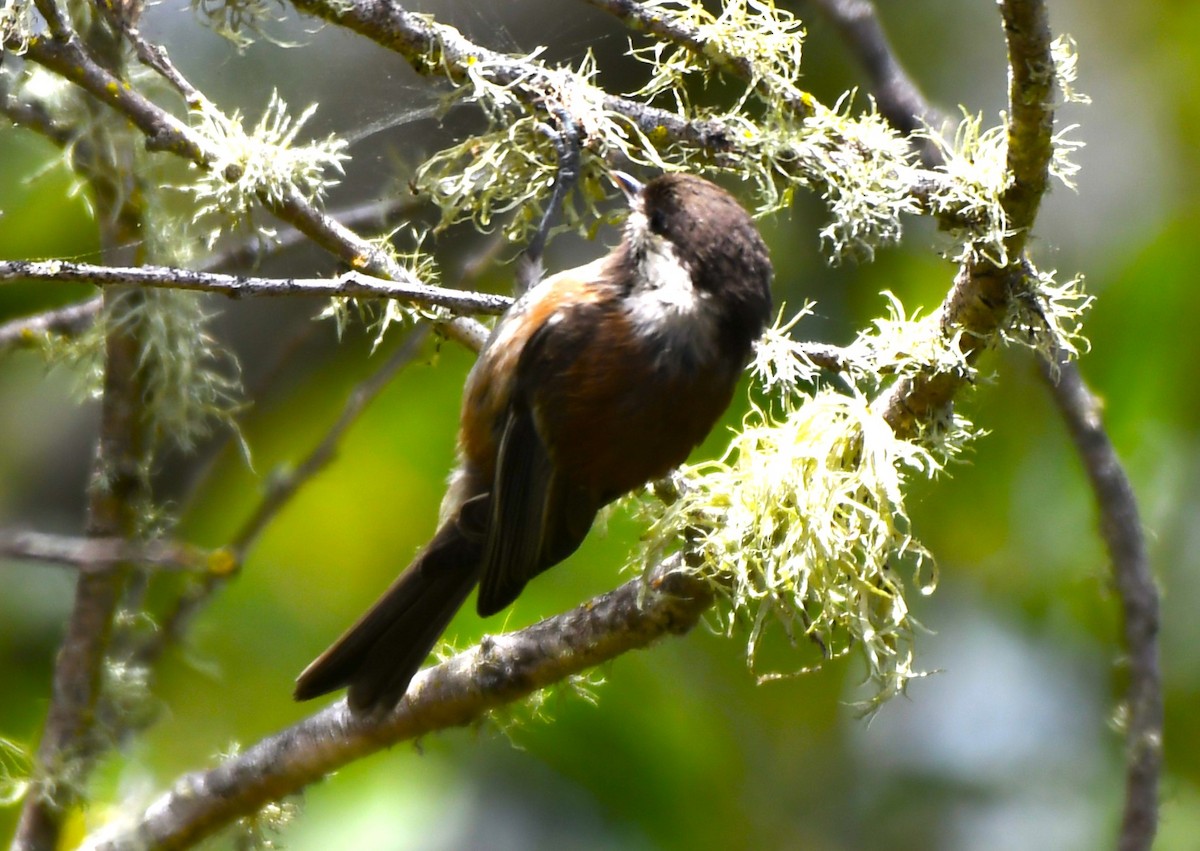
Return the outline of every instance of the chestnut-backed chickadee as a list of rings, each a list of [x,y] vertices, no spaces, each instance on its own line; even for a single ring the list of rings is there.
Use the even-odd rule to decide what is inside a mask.
[[[533,577],[570,556],[582,542],[600,508],[683,462],[729,404],[736,382],[769,318],[772,268],[766,248],[750,216],[727,192],[699,176],[667,173],[643,185],[619,172],[615,177],[632,208],[620,244],[600,260],[552,276],[531,288],[499,321],[468,378],[462,408],[458,463],[442,506],[440,528],[431,541],[368,612],[298,677],[294,697],[304,700],[348,685],[348,703],[354,711],[391,709],[477,582],[477,611],[484,617],[507,607]]]

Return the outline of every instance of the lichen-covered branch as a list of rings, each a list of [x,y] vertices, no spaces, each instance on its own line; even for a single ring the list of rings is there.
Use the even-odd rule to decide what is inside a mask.
[[[793,127],[760,128],[744,116],[713,116],[709,113],[686,114],[650,105],[633,97],[612,95],[570,69],[548,67],[535,58],[505,55],[474,43],[453,28],[406,9],[399,3],[376,0],[295,0],[297,9],[358,33],[404,56],[420,74],[446,78],[464,90],[482,81],[524,104],[530,110],[545,112],[548,105],[563,104],[574,117],[599,113],[635,130],[653,149],[634,139],[616,144],[626,157],[652,159],[662,168],[661,151],[675,151],[677,160],[698,159],[693,167],[709,163],[744,176],[763,160],[753,180],[767,181],[766,175],[782,175],[799,182],[811,181],[834,202],[854,200],[854,188],[838,185],[829,186],[820,164],[853,170],[853,161],[861,154],[876,155],[896,166],[888,176],[892,194],[903,195],[904,212],[936,213],[943,222],[956,223],[964,212],[932,201],[936,196],[947,196],[952,182],[944,173],[912,167],[880,149],[884,141],[869,122],[849,130],[872,139],[850,138],[828,125],[841,123],[832,110],[817,107],[807,94],[784,93],[781,84],[770,87],[779,103],[797,105],[788,110]],[[654,14],[635,3],[610,4],[634,26],[657,16],[655,27],[677,38],[688,50],[703,49],[702,59],[712,59],[714,69],[750,75],[748,79],[762,81],[769,77],[760,64],[749,65],[746,56],[714,52],[715,46],[665,9]],[[802,132],[803,117],[820,113],[821,120],[812,133]],[[763,203],[766,208],[784,203],[787,192],[763,190],[777,196]],[[603,147],[596,133],[584,138],[585,150]],[[890,206],[897,202],[890,198],[871,198],[873,206]],[[883,229],[882,242],[895,237],[892,229]],[[885,163],[863,165],[888,172]]]
[[[131,851],[142,848],[183,849],[272,801],[287,796],[354,759],[437,730],[474,723],[492,711],[668,635],[688,632],[712,602],[705,585],[671,560],[646,580],[634,580],[567,613],[546,619],[526,629],[494,637],[417,676],[406,697],[392,714],[372,717],[352,716],[343,700],[206,771],[186,775],[132,824],[118,825],[89,839],[83,847],[97,851]]]
[[[54,669],[50,705],[37,754],[38,777],[24,801],[13,846],[21,851],[46,851],[58,847],[67,816],[80,800],[96,760],[111,745],[98,719],[103,713],[103,683],[116,617],[131,565],[119,562],[104,570],[81,572],[76,582],[72,609]],[[113,289],[103,295],[103,307],[110,319],[104,342],[104,369],[98,442],[92,466],[86,529],[89,538],[137,538],[139,518],[149,487],[144,465],[148,437],[144,415],[144,389],[140,360],[142,348],[137,327],[121,320],[139,307],[144,292]],[[132,260],[143,213],[135,199],[141,196],[128,147],[118,144],[111,148],[93,144],[96,160],[75,163],[90,185],[103,249],[109,260]],[[121,53],[107,31],[97,28],[88,35],[113,68],[120,65]],[[57,6],[47,0],[39,8],[52,17]],[[66,19],[50,21],[53,28],[62,33]]]
[[[764,62],[761,50],[744,50],[750,45],[744,29],[745,19],[739,20],[748,9],[746,2],[728,2],[718,17],[697,8],[697,20],[686,20],[674,14],[678,9],[665,4],[632,0],[584,0],[590,4],[619,18],[630,28],[654,36],[660,41],[679,45],[694,54],[704,65],[747,82],[765,101],[779,101],[798,118],[810,117],[814,108],[812,98],[792,85],[789,72],[794,73],[796,68],[772,68],[770,62]],[[791,30],[782,27],[775,34],[776,59],[799,66],[800,43],[804,33],[796,22]]]
[[[1122,605],[1129,674],[1126,715],[1127,762],[1125,800],[1119,845],[1122,851],[1144,851],[1152,847],[1158,822],[1158,788],[1162,767],[1163,700],[1157,636],[1159,628],[1159,598],[1148,560],[1135,494],[1103,424],[1100,403],[1086,385],[1077,365],[1062,350],[1039,357],[1043,374],[1073,438],[1096,497],[1102,531],[1108,546],[1116,590]],[[866,0],[816,0],[836,24],[866,70],[882,112],[898,127],[912,127],[919,118],[931,123],[934,113],[893,53],[876,16],[874,5]],[[1035,116],[1032,127],[1042,124]]]
[[[715,153],[732,149],[732,128],[720,122],[686,120],[674,113],[583,85],[568,72],[551,70],[535,62],[502,54],[473,43],[452,27],[437,23],[428,16],[406,10],[398,3],[385,0],[294,0],[293,5],[300,11],[347,28],[401,54],[422,74],[447,76],[456,83],[463,83],[474,68],[486,67],[492,82],[501,87],[512,87],[516,96],[531,103],[541,103],[547,96],[570,107],[574,101],[600,102],[604,108],[631,120],[642,132],[657,140],[684,142]]]
[[[92,56],[77,38],[56,37],[35,40],[28,45],[25,56],[78,85],[95,99],[128,117],[144,136],[148,150],[172,152],[206,169],[221,160],[222,151],[201,134],[115,76]],[[308,236],[313,242],[358,270],[401,282],[420,284],[409,272],[389,255],[324,213],[295,184],[282,187],[265,187],[257,194],[264,207]],[[478,323],[461,317],[446,321],[441,325],[448,336],[477,351],[487,334]],[[228,177],[234,181],[239,175],[227,168]]]
[[[1053,147],[1054,117],[1053,102],[1056,92],[1056,77],[1047,7],[1044,0],[1003,0],[1000,5],[1008,49],[1009,86],[1008,109],[1007,168],[1011,183],[1002,198],[1011,231],[1007,246],[1009,257],[1017,258],[1024,247],[1049,181]]]
[[[1013,265],[1001,263],[984,251],[967,257],[938,313],[943,337],[957,345],[964,358],[973,359],[988,347],[1010,312],[1013,300],[1023,287],[1024,269],[1019,262],[1047,185],[1053,150],[1054,75],[1051,51],[1052,37],[1043,3],[1038,0],[1003,0],[1000,5],[1007,43],[1010,74],[1007,143],[1007,171],[1012,180],[1000,200],[1008,227],[1003,246]],[[884,416],[899,436],[911,437],[938,420],[970,377],[957,372],[947,371],[900,380],[881,401]]]

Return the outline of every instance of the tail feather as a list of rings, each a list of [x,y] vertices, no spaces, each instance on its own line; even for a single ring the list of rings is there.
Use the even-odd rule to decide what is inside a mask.
[[[467,535],[454,520],[445,523],[433,539],[365,615],[298,676],[293,694],[297,700],[305,700],[348,686],[348,703],[356,713],[391,708],[403,697],[410,681],[477,582],[482,558],[482,543],[475,535]]]

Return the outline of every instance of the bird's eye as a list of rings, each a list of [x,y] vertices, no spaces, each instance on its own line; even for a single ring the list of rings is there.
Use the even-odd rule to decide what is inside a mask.
[[[654,209],[649,216],[649,228],[652,233],[661,235],[665,234],[666,228],[666,214],[660,209]]]

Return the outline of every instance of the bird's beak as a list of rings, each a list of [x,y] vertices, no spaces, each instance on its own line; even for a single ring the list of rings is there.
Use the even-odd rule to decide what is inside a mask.
[[[626,197],[631,205],[640,195],[645,185],[624,171],[612,170],[610,176],[616,186]]]

